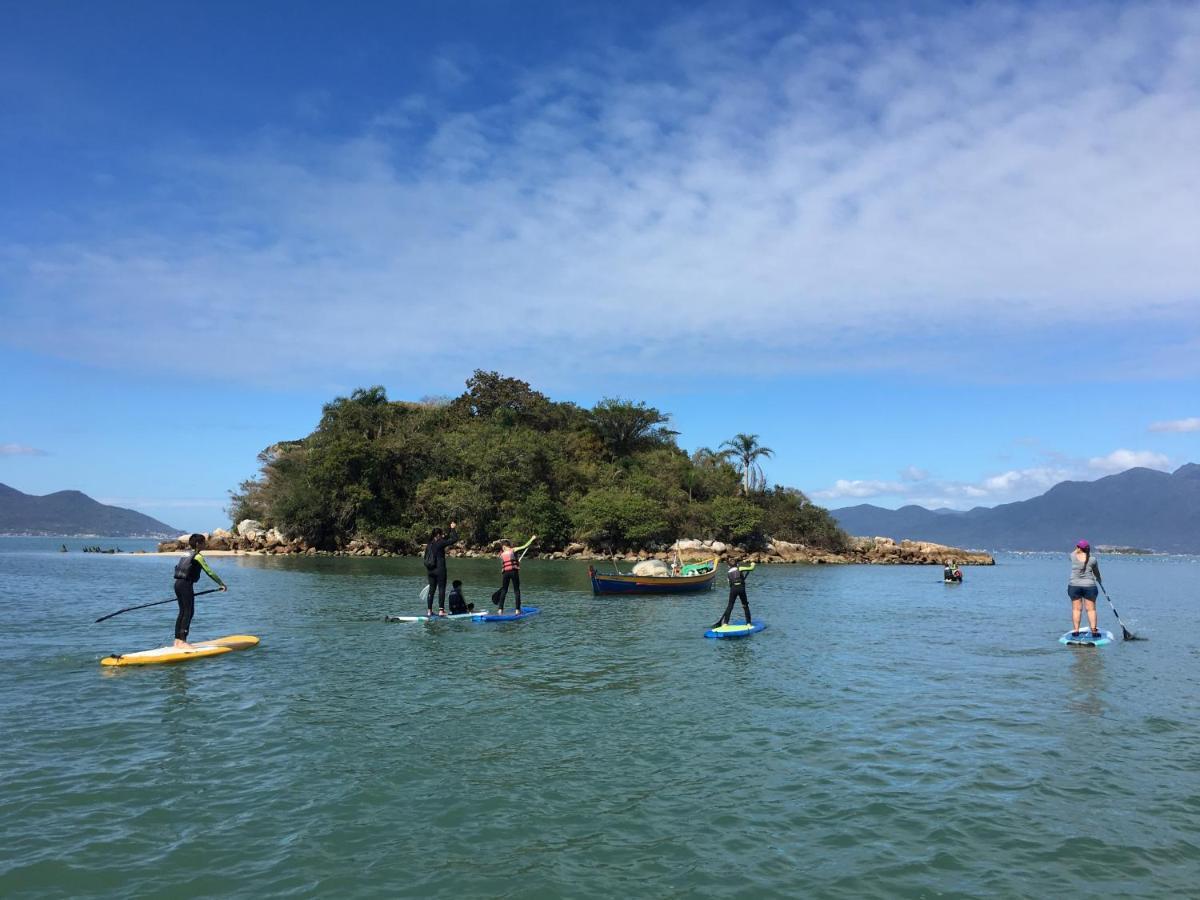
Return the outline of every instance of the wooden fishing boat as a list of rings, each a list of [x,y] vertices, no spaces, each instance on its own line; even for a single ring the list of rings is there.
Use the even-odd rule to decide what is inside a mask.
[[[682,573],[677,576],[655,576],[598,573],[593,566],[589,566],[589,574],[594,595],[633,594],[674,594],[711,590],[717,574],[717,558],[713,559],[683,567]]]

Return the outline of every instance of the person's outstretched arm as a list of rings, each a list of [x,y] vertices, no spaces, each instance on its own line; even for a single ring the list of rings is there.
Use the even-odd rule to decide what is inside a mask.
[[[202,569],[214,582],[218,584],[221,589],[227,589],[227,585],[221,580],[209,566],[201,553],[197,552],[195,559],[200,565]]]

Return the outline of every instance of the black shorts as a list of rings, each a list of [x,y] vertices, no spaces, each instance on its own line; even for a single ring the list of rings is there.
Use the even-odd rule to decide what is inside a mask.
[[[1098,597],[1098,589],[1096,586],[1086,587],[1068,585],[1068,595],[1071,600],[1085,600],[1096,601]]]

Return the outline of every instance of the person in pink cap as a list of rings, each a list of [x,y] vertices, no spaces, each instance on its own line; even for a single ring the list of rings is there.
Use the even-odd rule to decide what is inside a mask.
[[[1068,586],[1068,596],[1072,603],[1072,637],[1081,637],[1081,614],[1085,603],[1090,632],[1093,637],[1100,637],[1097,620],[1096,605],[1100,580],[1100,573],[1097,560],[1092,557],[1089,542],[1085,540],[1080,540],[1071,554],[1071,574]]]

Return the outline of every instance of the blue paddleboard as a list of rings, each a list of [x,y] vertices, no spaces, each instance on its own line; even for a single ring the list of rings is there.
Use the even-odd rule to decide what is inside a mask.
[[[524,607],[520,614],[512,613],[499,614],[477,613],[472,616],[473,621],[482,622],[513,622],[523,620],[539,613],[539,607]]]
[[[1074,637],[1072,632],[1064,633],[1059,639],[1060,644],[1071,646],[1093,646],[1098,647],[1107,645],[1114,639],[1112,633],[1107,631],[1102,631],[1099,636],[1093,637],[1089,631],[1085,630]]]
[[[750,623],[732,624],[724,625],[718,628],[705,631],[704,636],[708,638],[725,639],[745,637],[763,630],[767,627],[766,623],[759,621],[754,621]]]

